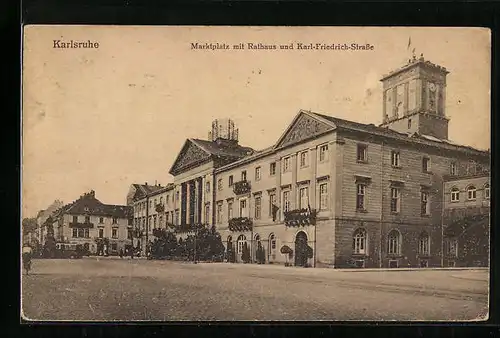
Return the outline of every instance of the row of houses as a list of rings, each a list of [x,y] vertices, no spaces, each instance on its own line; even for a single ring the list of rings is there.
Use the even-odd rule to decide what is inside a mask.
[[[448,139],[448,118],[445,111],[446,77],[449,71],[421,57],[409,60],[407,64],[382,77],[383,94],[382,125],[359,123],[316,112],[300,110],[276,142],[262,151],[239,144],[238,129],[231,119],[214,120],[208,139],[187,138],[169,171],[174,181],[164,186],[157,184],[132,184],[126,198],[126,206],[105,205],[96,199],[93,191],[58,209],[49,220],[58,240],[79,242],[95,252],[95,238],[110,238],[112,251],[133,247],[145,254],[157,228],[167,229],[182,237],[195,233],[200,226],[215,226],[221,235],[225,247],[236,251],[236,261],[242,261],[243,247],[249,247],[252,260],[256,261],[257,247],[263,247],[266,263],[292,263],[299,266],[330,267],[400,267],[487,266],[489,260],[490,152],[454,143]]]
[[[260,151],[239,144],[236,124],[230,119],[214,120],[207,140],[190,138],[185,141],[169,172],[174,181],[166,186],[133,183],[127,196],[127,205],[133,207],[133,223],[138,235],[133,244],[145,252],[156,228],[165,228],[182,235],[193,233],[199,225],[216,226],[226,246],[235,249],[239,262],[246,242],[254,259],[259,245],[264,248],[267,263],[292,262],[296,265],[339,267],[426,267],[472,265],[488,265],[489,251],[490,152],[455,143],[447,139],[449,119],[445,113],[446,69],[422,58],[410,59],[407,64],[383,77],[383,123],[379,126],[340,119],[326,114],[301,110],[274,145]]]

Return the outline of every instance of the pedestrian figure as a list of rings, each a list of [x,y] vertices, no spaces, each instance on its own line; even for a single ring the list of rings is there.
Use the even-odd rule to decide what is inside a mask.
[[[27,246],[23,248],[22,257],[23,262],[23,266],[26,272],[26,275],[29,275],[29,270],[30,272],[31,266],[32,250],[30,246]]]
[[[134,250],[132,247],[130,250],[130,256],[132,260],[134,257]]]
[[[120,249],[119,255],[121,259],[122,257],[123,259],[124,252],[123,254],[123,249]]]

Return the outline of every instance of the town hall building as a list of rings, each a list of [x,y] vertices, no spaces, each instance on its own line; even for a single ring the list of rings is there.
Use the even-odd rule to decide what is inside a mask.
[[[245,242],[255,262],[257,247],[263,247],[267,263],[289,263],[300,266],[345,268],[350,267],[437,267],[443,265],[443,227],[442,216],[445,199],[450,197],[445,182],[477,169],[490,167],[490,153],[448,141],[448,118],[445,110],[447,70],[420,57],[409,60],[407,64],[382,78],[383,94],[381,125],[359,123],[301,109],[276,143],[260,151],[238,144],[238,130],[231,119],[214,121],[208,140],[187,139],[169,172],[175,179],[170,189],[172,197],[171,221],[178,229],[193,230],[200,225],[215,225],[222,236],[225,246],[236,253],[236,260],[241,261]]]

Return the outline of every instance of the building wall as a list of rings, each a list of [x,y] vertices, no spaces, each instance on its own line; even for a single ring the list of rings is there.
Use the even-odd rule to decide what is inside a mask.
[[[475,177],[474,176],[467,178],[453,179],[445,182],[444,187],[444,206],[445,210],[452,209],[474,207],[489,207],[490,203],[490,199],[485,194],[485,187],[487,186],[491,187],[490,176],[485,176]],[[471,186],[476,186],[476,199],[468,199],[467,188]],[[453,188],[458,188],[459,192],[459,201],[451,201],[451,193]]]

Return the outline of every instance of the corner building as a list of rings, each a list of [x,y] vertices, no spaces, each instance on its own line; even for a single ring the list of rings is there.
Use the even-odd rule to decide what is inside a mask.
[[[472,165],[490,168],[490,153],[448,141],[448,119],[445,112],[446,69],[419,57],[381,79],[384,89],[382,125],[362,124],[308,111],[301,110],[275,144],[261,152],[240,146],[232,133],[221,133],[216,120],[209,141],[187,140],[171,171],[180,196],[178,225],[192,224],[201,219],[201,223],[216,225],[226,245],[236,251],[236,260],[241,262],[244,243],[250,248],[252,260],[256,260],[257,247],[263,247],[267,262],[314,266],[345,267],[434,267],[442,265],[442,247],[443,177],[451,175],[459,175]],[[283,254],[288,246],[292,253]],[[239,153],[229,158],[228,153]],[[230,119],[227,125],[235,127]]]

